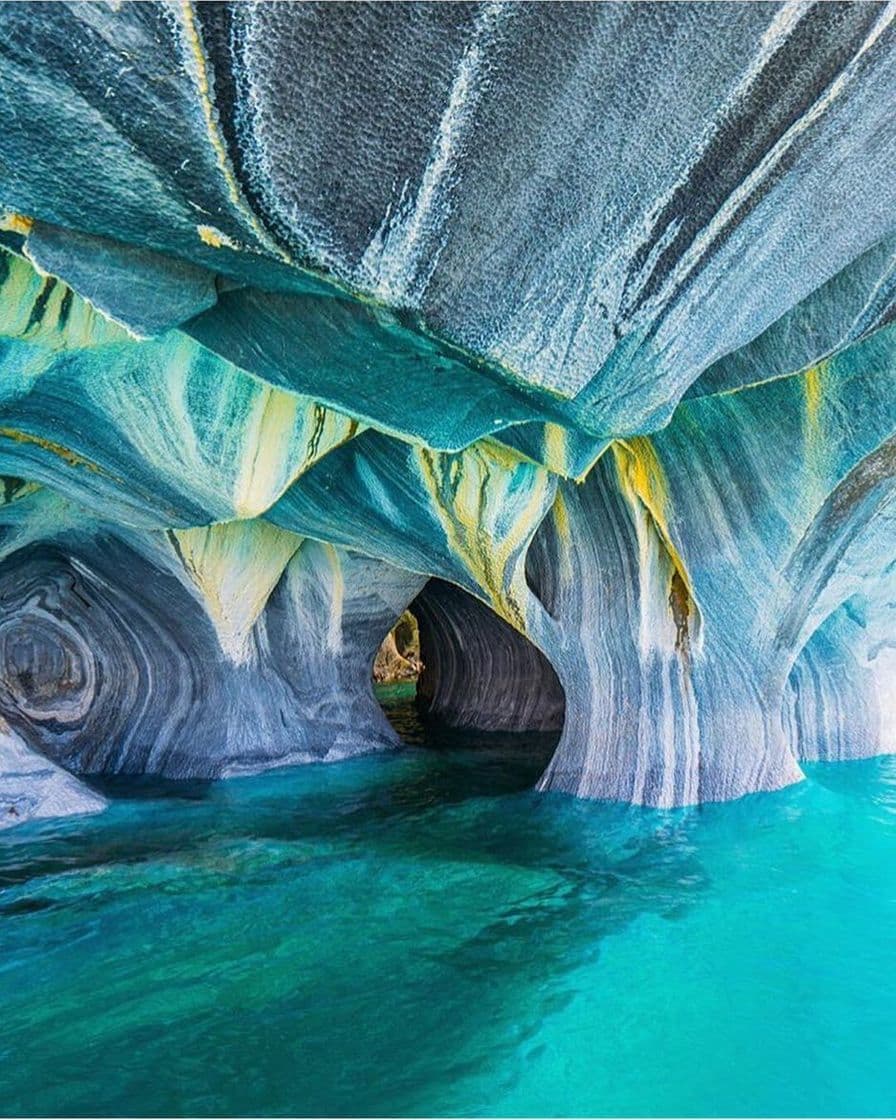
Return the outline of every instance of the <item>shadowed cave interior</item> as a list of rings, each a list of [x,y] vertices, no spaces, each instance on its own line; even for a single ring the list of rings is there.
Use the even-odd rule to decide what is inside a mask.
[[[377,654],[373,671],[377,696],[390,723],[405,743],[449,749],[460,745],[529,757],[533,783],[550,761],[562,730],[565,713],[565,697],[559,678],[543,653],[479,600],[446,581],[431,579],[390,631]]]

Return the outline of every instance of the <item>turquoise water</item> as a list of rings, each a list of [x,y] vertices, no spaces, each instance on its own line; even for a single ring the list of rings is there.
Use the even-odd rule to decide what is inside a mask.
[[[0,1113],[41,1115],[118,1114],[882,1115],[896,1113],[896,759],[816,767],[800,787],[696,811],[660,813],[531,794],[527,788],[543,759],[544,741],[444,738],[397,754],[176,790],[121,785],[110,811],[94,819],[19,828],[0,838]]]

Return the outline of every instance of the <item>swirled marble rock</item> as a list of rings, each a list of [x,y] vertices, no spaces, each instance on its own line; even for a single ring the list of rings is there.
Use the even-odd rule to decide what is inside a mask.
[[[213,777],[300,761],[331,759],[395,744],[395,737],[372,696],[369,668],[383,635],[424,580],[250,520],[185,531],[129,531],[75,517],[71,526],[60,524],[58,500],[43,489],[20,497],[5,530],[5,556],[0,567],[0,712],[25,740],[55,762],[76,773],[146,773],[177,777]],[[35,519],[45,523],[40,541],[30,540]]]
[[[326,403],[350,410],[362,400],[384,423],[455,450],[458,417],[439,402],[446,387],[482,405],[465,415],[471,438],[480,422],[494,430],[551,412],[607,436],[658,426],[701,370],[749,341],[856,261],[856,290],[877,291],[862,256],[890,233],[896,133],[888,108],[894,77],[892,14],[869,4],[614,6],[515,4],[413,5],[393,10],[266,3],[123,7],[47,5],[37,20],[28,4],[3,5],[3,70],[14,93],[2,110],[3,199],[18,213],[183,260],[230,278],[232,290],[197,319],[200,336],[244,362],[250,352],[268,377],[326,385]],[[385,307],[373,314],[339,297],[346,287],[412,312],[461,352],[429,349]],[[415,394],[407,401],[378,370],[380,355],[405,366]],[[289,362],[276,339],[311,348],[302,363]],[[363,370],[344,360],[360,346],[372,352]],[[488,359],[493,369],[465,363],[463,350]],[[259,299],[258,282],[281,295]]]
[[[53,485],[85,505],[126,522],[160,528],[251,517],[264,511],[309,464],[360,430],[357,421],[324,408],[317,402],[280,390],[219,359],[176,330],[139,342],[57,278],[41,275],[27,260],[12,253],[0,253],[0,348],[5,374],[0,391],[0,471]]]
[[[359,520],[340,529],[339,543],[396,557],[407,567],[431,571],[479,596],[544,651],[560,678],[566,697],[565,732],[542,784],[549,788],[660,805],[729,798],[757,789],[773,789],[799,778],[798,757],[813,757],[812,748],[796,744],[786,725],[787,681],[807,642],[829,614],[890,563],[894,526],[887,514],[894,492],[892,373],[896,331],[884,329],[807,372],[736,393],[701,398],[680,407],[672,424],[652,437],[616,441],[581,484],[554,480],[519,459],[516,482],[495,464],[489,477],[471,453],[430,457],[430,471],[451,484],[434,492],[415,480],[414,455],[369,433],[329,456],[297,481],[270,513],[274,519],[302,531],[321,532],[330,500],[362,505]],[[482,553],[471,551],[462,527],[471,521],[491,539]],[[531,508],[551,510],[533,538]],[[408,521],[427,529],[419,536],[402,532]],[[875,600],[883,628],[893,624],[888,612]],[[483,514],[493,502],[502,519],[492,522]],[[890,738],[877,736],[872,741],[884,750]],[[887,690],[886,674],[874,687]]]
[[[370,695],[370,665],[379,642],[415,595],[431,653],[423,688],[435,715],[470,727],[563,727],[541,788],[664,806],[730,798],[799,780],[801,760],[852,758],[893,749],[892,485],[896,470],[896,117],[896,17],[890,4],[300,4],[296,3],[0,5],[0,714],[35,765],[30,815],[91,804],[92,794],[54,768],[210,776],[350,754],[396,742]],[[0,804],[23,787],[9,750],[0,756]]]

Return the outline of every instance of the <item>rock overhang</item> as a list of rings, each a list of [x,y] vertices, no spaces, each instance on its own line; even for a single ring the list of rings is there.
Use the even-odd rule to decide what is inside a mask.
[[[2,515],[7,587],[3,610],[67,613],[54,591],[60,567],[79,573],[86,593],[118,584],[115,610],[138,648],[147,625],[167,677],[195,677],[178,732],[186,737],[220,690],[240,692],[245,744],[176,765],[207,775],[315,755],[301,744],[321,735],[331,758],[389,741],[364,679],[378,633],[432,575],[474,594],[545,653],[566,692],[565,730],[543,786],[661,806],[729,797],[794,781],[819,722],[829,743],[848,706],[820,683],[822,662],[851,646],[865,719],[862,745],[823,748],[831,758],[886,749],[880,730],[888,684],[873,654],[887,625],[889,442],[894,432],[892,199],[896,191],[896,128],[886,107],[896,84],[890,12],[874,5],[407,5],[394,9],[253,5],[29,5],[5,5],[0,63],[14,90],[0,116],[0,200],[6,208],[0,315],[5,390],[0,398],[0,469],[13,480]],[[108,766],[169,767],[148,728],[139,749],[108,753]],[[48,580],[21,601],[23,553]],[[858,594],[874,627],[836,621]],[[160,592],[148,604],[128,585],[135,569]],[[332,700],[313,704],[298,681],[306,670]],[[797,695],[808,688],[833,713],[806,714]],[[22,708],[7,680],[0,707],[14,724]],[[70,758],[45,727],[34,746]],[[340,691],[357,727],[337,719]],[[200,613],[184,631],[186,601]]]

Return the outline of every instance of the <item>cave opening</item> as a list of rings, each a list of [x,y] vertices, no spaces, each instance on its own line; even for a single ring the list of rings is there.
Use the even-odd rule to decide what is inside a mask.
[[[419,623],[411,608],[404,611],[384,639],[376,655],[373,666],[373,679],[378,690],[399,689],[403,694],[411,697],[415,695],[418,680],[423,667],[420,654]]]
[[[542,651],[471,594],[442,580],[431,579],[390,631],[381,646],[374,663],[375,692],[387,718],[405,744],[466,755],[473,752],[494,762],[504,760],[526,779],[520,785],[533,785],[549,762],[559,740],[565,717],[565,694],[556,673]]]

